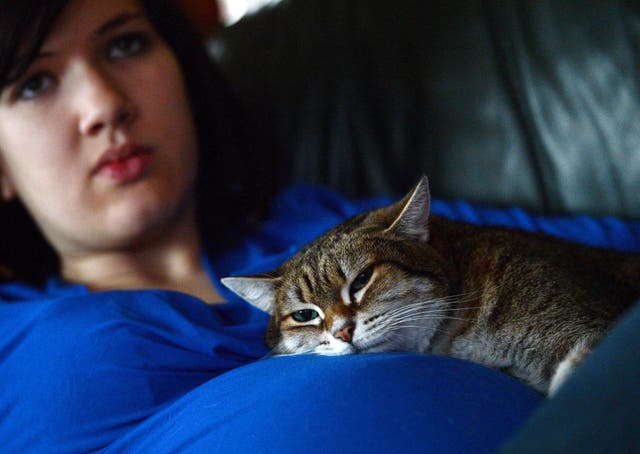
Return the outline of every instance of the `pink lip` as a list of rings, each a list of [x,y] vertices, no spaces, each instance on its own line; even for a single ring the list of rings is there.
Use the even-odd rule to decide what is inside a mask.
[[[104,152],[95,166],[92,172],[93,175],[104,177],[121,182],[128,182],[136,180],[142,176],[151,163],[151,157],[153,150],[151,147],[139,145],[134,143],[126,143],[120,146],[108,149]]]

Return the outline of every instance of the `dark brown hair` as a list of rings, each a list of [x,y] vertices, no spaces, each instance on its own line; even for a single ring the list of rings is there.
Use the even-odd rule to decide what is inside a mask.
[[[208,55],[201,39],[179,7],[172,0],[139,0],[150,21],[174,53],[182,69],[197,129],[200,153],[197,195],[199,227],[207,250],[213,253],[232,226],[237,226],[241,222],[255,216],[273,192],[269,177],[270,155],[268,143],[258,136],[240,102]],[[0,91],[18,79],[30,65],[69,0],[0,0]],[[20,202],[15,201],[0,205],[0,279],[4,268],[11,270],[14,277],[37,283],[58,270],[57,256],[41,235]]]

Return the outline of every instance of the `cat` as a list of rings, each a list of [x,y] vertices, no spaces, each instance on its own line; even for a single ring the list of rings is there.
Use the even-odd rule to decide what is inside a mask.
[[[271,314],[265,341],[275,354],[311,353],[329,355],[392,351],[431,353],[474,361],[507,373],[545,394],[554,393],[618,318],[640,295],[640,256],[590,247],[549,236],[504,228],[469,225],[430,215],[430,197],[427,180],[424,176],[412,191],[396,203],[358,215],[336,226],[310,243],[276,270],[263,276],[222,278],[223,284],[252,304]]]

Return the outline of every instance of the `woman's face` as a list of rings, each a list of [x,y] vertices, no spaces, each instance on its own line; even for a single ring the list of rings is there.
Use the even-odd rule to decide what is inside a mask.
[[[0,188],[5,199],[18,196],[30,212],[50,242],[63,256],[130,247],[182,220],[193,211],[197,150],[195,128],[181,71],[173,54],[148,21],[141,6],[135,0],[72,0],[63,12],[28,71],[15,83],[5,89],[0,95]]]

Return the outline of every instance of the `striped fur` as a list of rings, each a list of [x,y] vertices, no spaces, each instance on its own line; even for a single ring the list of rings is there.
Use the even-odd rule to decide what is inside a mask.
[[[427,181],[424,177],[412,192],[395,204],[357,216],[337,226],[318,238],[268,276],[224,278],[223,283],[247,300],[272,315],[266,341],[276,354],[313,353],[327,355],[390,351],[405,351],[443,354],[473,361],[501,370],[546,393],[559,387],[629,305],[640,296],[640,257],[588,247],[545,236],[512,230],[455,223],[429,214],[429,195]]]

